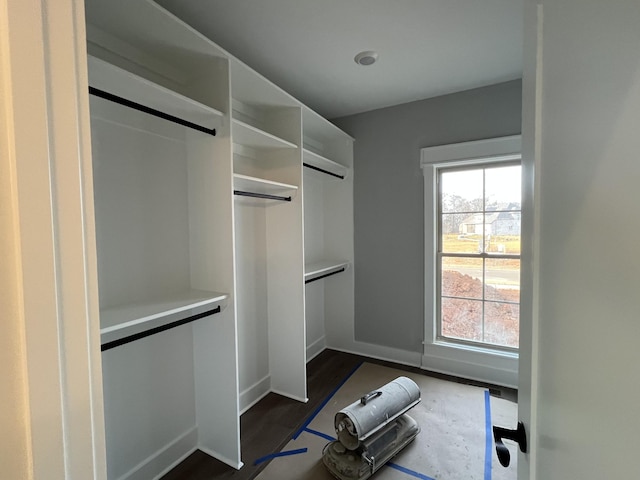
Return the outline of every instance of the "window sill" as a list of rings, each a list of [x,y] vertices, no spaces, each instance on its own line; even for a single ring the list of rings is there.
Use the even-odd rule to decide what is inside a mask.
[[[488,346],[472,345],[443,339],[439,339],[432,343],[436,345],[457,350],[477,353],[485,355],[491,355],[499,357],[509,358],[519,360],[519,355],[517,351],[510,351],[497,348],[492,348]]]
[[[432,343],[425,344],[421,362],[421,368],[432,371],[474,380],[514,388],[518,388],[518,370],[519,356],[517,352],[511,352],[438,340]]]

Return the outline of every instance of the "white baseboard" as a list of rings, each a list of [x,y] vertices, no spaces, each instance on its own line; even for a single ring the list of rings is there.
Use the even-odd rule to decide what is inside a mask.
[[[324,335],[309,345],[308,345],[306,349],[306,361],[308,362],[322,352],[326,347],[326,339]]]
[[[450,347],[437,346],[431,347],[431,351],[426,354],[361,342],[352,341],[348,347],[343,344],[339,346],[328,344],[326,348],[364,356],[372,358],[420,368],[429,371],[512,388],[517,388],[518,380],[518,359],[507,356],[495,356],[477,352],[467,351],[452,351]]]
[[[465,351],[439,346],[433,346],[422,356],[421,369],[478,381],[518,389],[518,359],[513,357],[486,354],[481,352]]]
[[[350,347],[328,345],[327,348],[348,353],[364,356],[380,360],[388,361],[409,366],[420,367],[421,355],[419,352],[414,352],[383,346],[353,341]]]
[[[197,449],[197,427],[194,426],[141,462],[119,478],[118,480],[138,480],[159,479]]]
[[[271,383],[270,376],[268,375],[255,383],[251,386],[240,393],[239,398],[239,402],[240,414],[244,413],[269,393],[271,392]]]

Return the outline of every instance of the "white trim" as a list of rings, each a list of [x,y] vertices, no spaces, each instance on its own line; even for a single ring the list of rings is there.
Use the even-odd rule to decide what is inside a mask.
[[[77,0],[25,0],[17,2],[3,0],[0,5],[3,16],[2,24],[11,28],[0,30],[3,83],[2,99],[3,113],[12,128],[7,137],[12,192],[18,221],[11,232],[17,245],[16,290],[19,294],[15,316],[23,327],[21,357],[15,361],[26,365],[26,386],[23,424],[30,443],[27,453],[28,471],[14,478],[68,478],[103,479],[107,477],[104,438],[101,365],[98,324],[97,278],[93,220],[89,116],[88,109],[83,1]],[[7,327],[1,325],[0,336]]]
[[[268,375],[259,380],[249,387],[242,391],[239,395],[239,409],[240,407],[239,415],[243,414],[267,395],[271,392],[271,377]]]
[[[395,363],[408,366],[419,367],[420,365],[421,354],[417,352],[408,351],[385,346],[378,345],[361,342],[353,342],[351,348],[327,346],[327,348],[338,351]]]
[[[521,272],[521,285],[524,293],[521,297],[520,319],[521,323],[518,398],[518,419],[523,422],[528,433],[528,453],[518,453],[518,480],[534,480],[538,478],[539,438],[538,423],[539,371],[539,314],[540,250],[540,225],[542,130],[543,64],[544,6],[538,2],[525,2],[524,39],[523,90],[522,102],[523,114],[523,142],[522,157],[523,178],[522,232],[523,238]]]
[[[159,479],[191,454],[197,449],[197,426],[193,426],[139,463],[117,479],[120,480],[145,480],[151,478],[155,480]],[[161,471],[157,469],[163,467]],[[166,465],[170,466],[164,467]]]
[[[306,347],[306,362],[308,363],[323,351],[325,350],[326,346],[326,338],[323,334],[323,336],[316,340]]]
[[[489,161],[505,161],[521,159],[522,142],[520,134],[477,141],[431,147],[421,149],[421,166],[424,178],[424,201],[425,223],[424,227],[425,275],[425,291],[424,350],[421,359],[421,368],[451,375],[512,387],[516,387],[518,383],[518,354],[501,352],[501,351],[440,342],[436,341],[436,316],[434,296],[432,292],[436,292],[436,274],[433,261],[436,251],[436,219],[434,215],[428,216],[427,212],[435,212],[437,190],[436,185],[437,168],[443,165],[449,166],[478,163]]]
[[[430,371],[447,374],[469,379],[518,389],[518,357],[513,355],[498,355],[469,350],[463,350],[455,346],[435,344],[425,349],[425,353],[422,357],[420,368]],[[448,349],[455,349],[454,354]]]
[[[468,162],[474,160],[480,160],[489,158],[496,159],[500,159],[500,157],[508,157],[519,158],[521,153],[522,143],[521,135],[516,135],[469,142],[421,148],[421,167],[423,168],[428,165],[461,161]]]

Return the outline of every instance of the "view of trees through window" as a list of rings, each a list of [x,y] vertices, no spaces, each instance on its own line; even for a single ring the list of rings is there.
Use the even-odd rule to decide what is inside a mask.
[[[519,329],[521,195],[521,168],[519,164],[494,163],[460,168],[440,169],[438,175],[439,196],[438,209],[438,309],[439,313],[438,334],[440,338],[518,349]]]

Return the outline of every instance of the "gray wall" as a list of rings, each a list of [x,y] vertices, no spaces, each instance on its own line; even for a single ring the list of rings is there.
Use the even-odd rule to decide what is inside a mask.
[[[332,120],[340,127],[355,138],[354,163],[355,289],[355,339],[359,341],[421,353],[424,325],[424,239],[423,176],[419,165],[420,149],[424,147],[518,134],[521,130],[521,80],[516,80],[495,85],[363,113]]]

